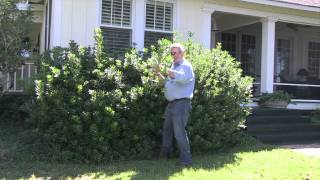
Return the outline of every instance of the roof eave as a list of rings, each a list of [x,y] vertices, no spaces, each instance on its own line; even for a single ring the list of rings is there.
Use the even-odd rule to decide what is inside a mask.
[[[268,0],[240,0],[242,1],[251,3],[267,5],[279,7],[294,9],[301,10],[305,11],[316,12],[320,13],[320,7],[304,5],[295,4],[283,2]]]

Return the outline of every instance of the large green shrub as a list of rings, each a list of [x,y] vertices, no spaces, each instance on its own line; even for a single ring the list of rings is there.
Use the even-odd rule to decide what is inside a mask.
[[[190,60],[193,65],[196,76],[196,87],[193,102],[193,107],[190,124],[191,144],[194,151],[205,151],[213,149],[217,149],[225,146],[229,146],[235,143],[239,140],[239,125],[243,124],[247,115],[249,114],[249,109],[243,105],[249,104],[249,99],[251,96],[251,91],[252,79],[249,77],[242,77],[242,71],[240,68],[240,63],[225,51],[222,51],[220,44],[216,49],[212,49],[211,51],[203,49],[202,47],[189,41],[185,44],[188,53],[186,58]]]
[[[1,95],[0,98],[0,121],[3,121],[7,123],[10,122],[16,122],[21,123],[23,122],[26,117],[27,119],[28,114],[26,114],[22,108],[25,103],[32,98],[29,95],[25,94],[7,94],[5,95]]]
[[[166,102],[163,96],[163,89],[162,85],[152,71],[155,64],[162,64],[162,71],[166,71],[172,60],[168,49],[171,42],[166,40],[160,41],[157,47],[152,49],[147,59],[141,57],[137,51],[133,50],[127,54],[123,60],[116,60],[104,53],[102,36],[100,31],[96,36],[96,45],[94,49],[80,47],[72,42],[68,48],[56,48],[43,55],[39,65],[38,76],[35,87],[37,99],[33,105],[29,106],[30,117],[29,121],[38,137],[47,142],[54,149],[62,153],[65,159],[69,158],[95,161],[134,158],[150,158],[161,143],[161,134],[163,119],[163,114]],[[192,148],[194,152],[201,152],[231,145],[235,142],[239,131],[238,126],[245,118],[248,109],[243,106],[247,103],[250,96],[250,89],[251,79],[242,77],[238,62],[220,48],[209,51],[204,49],[189,40],[185,45],[188,51],[186,58],[190,59],[194,67],[197,81],[191,118],[189,126]]]

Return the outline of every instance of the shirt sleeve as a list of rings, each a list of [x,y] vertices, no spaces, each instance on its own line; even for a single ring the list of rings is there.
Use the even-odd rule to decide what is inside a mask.
[[[186,84],[190,82],[194,79],[194,74],[191,66],[183,65],[181,66],[177,69],[176,70],[172,70],[173,73],[174,71],[175,77],[175,78],[170,80],[178,84]]]

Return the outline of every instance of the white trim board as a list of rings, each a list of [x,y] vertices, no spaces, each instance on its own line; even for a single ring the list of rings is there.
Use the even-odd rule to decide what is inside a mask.
[[[275,1],[267,0],[240,0],[242,1],[251,3],[267,5],[279,7],[294,9],[307,11],[316,12],[320,12],[320,7],[304,5],[290,3],[284,2]]]
[[[320,102],[316,103],[317,102],[312,103],[314,102],[294,102],[290,103],[287,107],[287,109],[308,110],[313,110],[320,109]],[[255,108],[259,107],[259,106],[258,102],[252,102],[245,106]]]
[[[275,18],[276,21],[286,22],[298,24],[316,26],[320,26],[320,21],[319,19],[311,18],[304,17],[291,15],[276,13],[267,12],[258,10],[244,8],[238,7],[234,7],[216,4],[214,3],[206,3],[203,5],[203,9],[207,9],[207,10],[223,12],[229,13],[236,14],[251,16],[263,18]]]

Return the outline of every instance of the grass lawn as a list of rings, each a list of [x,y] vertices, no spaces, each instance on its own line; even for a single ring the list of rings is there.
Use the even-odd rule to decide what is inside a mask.
[[[160,179],[221,179],[225,180],[242,179],[246,180],[267,179],[320,179],[320,158],[311,157],[289,150],[255,144],[249,145],[245,147],[239,147],[217,153],[212,153],[194,156],[194,164],[191,168],[183,169],[175,166],[176,159],[167,161],[159,160],[127,161],[106,163],[97,165],[91,164],[79,164],[63,163],[35,160],[35,154],[28,154],[19,144],[23,135],[20,128],[10,126],[0,122],[0,179],[139,179],[153,180]]]

